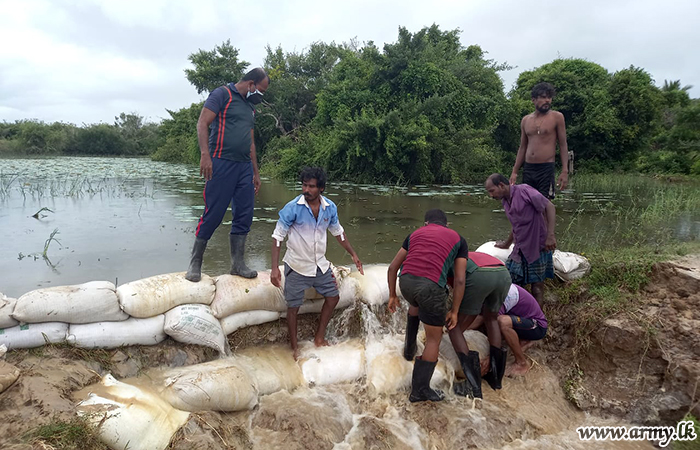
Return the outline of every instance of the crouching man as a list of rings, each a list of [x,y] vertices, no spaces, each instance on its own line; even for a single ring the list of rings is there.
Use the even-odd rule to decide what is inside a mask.
[[[364,275],[362,263],[347,239],[338,218],[336,205],[330,200],[322,196],[326,185],[326,173],[320,168],[304,168],[300,174],[300,180],[302,184],[302,194],[287,203],[279,213],[279,219],[273,233],[271,281],[274,286],[281,287],[281,273],[278,266],[281,244],[288,235],[287,250],[283,259],[285,274],[284,296],[287,303],[287,321],[291,348],[296,360],[299,355],[297,336],[297,315],[304,298],[304,291],[312,287],[325,298],[314,340],[315,346],[326,346],[325,334],[327,325],[339,300],[339,293],[334,275],[325,256],[327,241],[327,229],[335,237],[339,243],[351,256],[360,273]]]
[[[447,228],[447,218],[444,212],[438,209],[433,209],[425,213],[425,225],[409,235],[391,263],[388,270],[389,302],[388,307],[390,312],[395,312],[399,302],[396,292],[397,273],[401,270],[399,281],[402,294],[410,304],[409,308],[404,355],[408,360],[412,359],[416,351],[416,338],[419,322],[423,322],[426,335],[426,344],[423,354],[415,359],[412,380],[412,388],[409,398],[410,402],[427,401],[441,401],[444,397],[443,391],[430,388],[430,381],[437,363],[439,346],[444,324],[450,329],[456,326],[459,308],[464,290],[468,249],[466,240],[455,231]],[[447,310],[448,291],[446,286],[448,273],[453,271],[455,275],[454,284],[454,300],[451,311]]]

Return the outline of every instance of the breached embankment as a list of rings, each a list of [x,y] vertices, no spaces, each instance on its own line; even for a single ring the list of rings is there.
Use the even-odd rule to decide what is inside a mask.
[[[410,404],[407,400],[407,384],[398,384],[395,391],[379,393],[372,388],[368,371],[352,380],[331,384],[303,383],[294,389],[283,389],[260,396],[254,409],[235,412],[200,411],[191,413],[175,435],[171,447],[178,449],[201,448],[273,448],[277,447],[313,449],[408,448],[442,449],[469,448],[590,448],[591,442],[580,442],[575,433],[576,426],[596,424],[621,425],[619,420],[609,421],[588,417],[566,400],[556,359],[562,354],[544,345],[530,353],[537,363],[527,377],[506,380],[503,391],[493,392],[484,383],[484,402],[449,396],[447,401],[436,404]],[[22,375],[12,387],[0,395],[0,443],[3,448],[32,448],[21,443],[21,437],[28,429],[55,419],[74,417],[80,390],[98,381],[101,375],[118,372],[121,380],[139,375],[154,380],[153,371],[170,370],[217,359],[219,353],[212,349],[182,344],[167,340],[155,346],[83,351],[65,346],[54,346],[9,352],[8,360],[22,370]],[[387,349],[385,354],[400,353],[403,314],[390,315],[382,308],[358,304],[336,313],[329,328],[329,336],[336,342],[354,339],[362,342],[366,354],[372,345]],[[241,329],[228,337],[233,353],[283,351],[287,343],[286,328],[283,318],[270,323]],[[316,316],[300,317],[300,338],[309,340],[313,335]],[[644,442],[613,442],[599,443],[596,448],[654,448]],[[651,290],[680,285],[676,274],[664,272]],[[662,308],[685,302],[682,295],[662,303],[657,296]],[[449,389],[449,375],[435,381],[442,389]],[[600,399],[613,399],[614,392],[604,393],[601,387]],[[586,377],[596,373],[594,368],[586,369]],[[680,349],[683,341],[673,344]],[[678,320],[678,327],[688,323]],[[601,370],[599,380],[607,373]],[[599,410],[603,414],[616,411]]]

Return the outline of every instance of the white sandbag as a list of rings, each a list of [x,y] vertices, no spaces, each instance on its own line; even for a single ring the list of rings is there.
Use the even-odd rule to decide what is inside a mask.
[[[185,272],[160,275],[135,281],[119,286],[117,292],[121,306],[125,312],[134,317],[145,318],[161,314],[177,306],[185,304],[203,304],[210,305],[214,298],[215,287],[213,279],[203,273],[200,282],[193,283],[185,279]]]
[[[365,376],[365,363],[364,346],[360,340],[350,340],[340,343],[323,347],[316,347],[310,342],[300,343],[300,351],[299,364],[306,382],[315,385],[324,385],[352,381]]]
[[[173,436],[189,419],[189,413],[175,409],[151,390],[120,382],[108,374],[102,379],[101,383],[85,389],[76,397],[85,399],[77,404],[78,414],[86,416],[90,422],[98,428],[100,440],[114,450],[163,450],[168,446]]]
[[[0,294],[0,329],[14,327],[20,323],[11,316],[14,310],[17,299],[10,298],[1,293]]]
[[[38,289],[27,293],[18,298],[12,315],[17,321],[25,323],[60,322],[81,324],[105,321],[119,321],[128,319],[128,315],[121,310],[113,283],[105,281],[95,281],[82,284]]]
[[[83,348],[115,348],[128,345],[154,345],[163,341],[167,337],[164,331],[164,314],[144,319],[133,318],[119,322],[101,322],[90,324],[72,324],[68,331],[67,341],[72,345]]]
[[[58,343],[65,342],[69,324],[60,322],[51,322],[47,323],[40,323],[24,324],[9,328],[0,329],[0,345],[5,344],[9,350],[24,348],[33,348],[42,346],[48,343]]]
[[[235,366],[229,359],[212,361],[208,363],[173,369],[165,372],[162,381],[156,383],[159,388],[159,393],[164,400],[174,407],[187,411],[203,411],[207,410],[222,411],[235,411],[251,409],[258,404],[258,393],[252,380],[245,369]],[[151,375],[152,379],[158,380],[157,376]]]
[[[583,256],[570,252],[563,252],[556,249],[553,254],[553,261],[555,274],[561,279],[565,281],[570,281],[581,278],[590,272],[591,268],[589,260]]]
[[[490,355],[490,345],[487,336],[480,332],[475,330],[466,330],[463,334],[470,350],[479,352],[480,361],[488,360]],[[448,334],[443,334],[439,349],[439,354],[452,368],[455,372],[456,376],[460,378],[465,378],[459,359],[453,347]]]
[[[367,363],[366,373],[368,389],[375,394],[391,394],[403,390],[410,389],[413,369],[413,363],[406,360],[403,356],[404,335],[384,335],[381,340],[368,343],[365,352]],[[440,358],[431,379],[431,386],[448,390],[454,377],[454,371]],[[422,343],[418,341],[418,354],[422,353]]]
[[[281,312],[257,310],[255,311],[248,311],[236,313],[221,319],[220,322],[224,333],[228,335],[238,330],[238,329],[269,322],[279,320]]]
[[[164,329],[165,333],[177,341],[187,344],[192,344],[201,345],[213,348],[217,350],[222,354],[227,353],[226,346],[226,336],[218,319],[215,318],[209,306],[200,304],[191,304],[176,307],[165,313],[165,322]]]
[[[20,370],[13,365],[5,361],[0,360],[0,394],[4,391],[9,387],[16,381],[20,374]]]
[[[193,411],[207,410],[228,411],[236,411],[254,408],[258,401],[258,395],[266,395],[285,389],[290,391],[304,383],[301,370],[293,358],[291,350],[286,345],[246,348],[234,356],[192,366],[169,369],[162,371],[156,370],[148,372],[149,378],[153,380],[164,399],[178,408]]]
[[[268,395],[284,389],[290,391],[305,383],[301,369],[294,359],[291,349],[286,345],[273,345],[262,347],[250,347],[237,352],[235,360],[238,367],[245,369],[254,382],[256,389],[260,395]]]
[[[284,299],[282,289],[275,287],[270,280],[270,271],[259,271],[256,278],[251,279],[225,274],[216,278],[216,294],[211,305],[214,316],[220,319],[238,313],[246,311],[261,310],[281,312],[287,308]]]
[[[364,267],[364,276],[358,272],[353,272],[348,276],[357,280],[358,282],[357,294],[360,300],[369,305],[379,305],[387,303],[389,298],[389,289],[387,275],[389,266],[385,264],[379,264],[377,265],[369,265]],[[397,295],[401,296],[398,280],[397,281]]]
[[[514,243],[507,249],[503,249],[495,247],[496,241],[490,241],[483,244],[477,248],[476,252],[484,253],[495,257],[504,263],[505,263],[512,252],[514,247]]]

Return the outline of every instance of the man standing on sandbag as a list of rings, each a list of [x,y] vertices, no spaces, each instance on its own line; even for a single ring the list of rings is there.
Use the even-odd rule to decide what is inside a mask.
[[[464,293],[468,248],[466,240],[455,231],[447,228],[447,218],[443,210],[433,209],[425,213],[425,225],[409,235],[391,263],[388,270],[389,301],[388,306],[389,311],[395,312],[399,302],[396,292],[397,272],[401,270],[399,281],[402,294],[409,304],[404,355],[407,360],[412,360],[416,350],[416,338],[419,322],[423,322],[426,336],[426,343],[423,354],[415,358],[412,380],[412,388],[409,398],[410,402],[427,401],[440,401],[444,399],[444,392],[430,388],[430,381],[435,369],[443,328],[446,324],[450,331],[457,325],[459,307]],[[449,272],[454,271],[454,298],[451,310],[447,311],[448,291],[446,285]],[[478,351],[476,357],[476,363],[478,368]],[[470,366],[467,370],[472,371]]]
[[[256,68],[247,73],[239,82],[220,87],[211,92],[202,109],[197,125],[197,132],[200,151],[200,173],[206,180],[204,191],[205,210],[197,225],[191,259],[185,278],[193,282],[200,281],[203,256],[209,239],[222,221],[230,204],[233,216],[230,234],[231,274],[254,279],[258,273],[246,266],[244,258],[246,238],[252,224],[254,199],[261,186],[254,140],[255,105],[261,102],[269,83],[269,77],[262,68]]]
[[[506,214],[512,226],[510,234],[506,241],[500,241],[496,243],[495,247],[507,249],[515,241],[514,247],[506,263],[508,269],[511,275],[512,282],[521,286],[531,285],[531,290],[538,303],[542,305],[544,298],[544,281],[548,278],[554,278],[553,262],[552,253],[556,246],[555,229],[556,211],[553,203],[534,188],[525,184],[511,185],[508,179],[501,174],[491,174],[485,182],[485,187],[490,197],[501,201]]]
[[[287,303],[287,321],[291,346],[296,360],[299,355],[297,336],[297,315],[304,298],[304,291],[312,287],[325,298],[314,340],[315,346],[325,346],[329,345],[325,338],[326,327],[339,300],[339,293],[336,281],[328,261],[325,256],[327,244],[327,230],[335,237],[340,245],[348,252],[360,273],[364,275],[362,263],[347,239],[343,228],[339,222],[336,205],[330,200],[322,196],[326,185],[326,173],[319,167],[307,168],[301,171],[302,194],[287,203],[279,213],[279,219],[272,235],[273,241],[271,256],[272,262],[271,281],[274,286],[281,288],[281,273],[279,269],[280,246],[288,235],[287,250],[283,259],[285,275],[284,295]]]
[[[568,181],[568,151],[564,115],[560,112],[551,110],[551,105],[555,92],[554,87],[549,83],[543,82],[534,86],[531,92],[531,97],[535,108],[534,112],[523,117],[521,124],[521,141],[509,182],[512,186],[516,183],[518,171],[523,166],[523,183],[531,186],[538,190],[542,195],[551,200],[555,195],[555,166],[556,148],[558,142],[562,168],[556,187],[562,190],[566,188]]]
[[[477,317],[481,318],[480,322],[485,324],[490,346],[489,366],[484,378],[494,390],[501,389],[507,358],[507,350],[502,348],[502,338],[498,320],[498,312],[507,296],[511,285],[511,277],[505,265],[498,259],[485,253],[469,252],[466,270],[464,295],[459,308],[458,325],[449,331],[449,337],[468,380],[454,384],[455,394],[482,399],[480,376],[482,372],[478,352],[470,351],[466,345],[463,333]]]

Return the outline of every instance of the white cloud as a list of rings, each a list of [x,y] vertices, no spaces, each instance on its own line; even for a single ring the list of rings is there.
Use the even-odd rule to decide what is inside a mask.
[[[21,2],[0,0],[0,120],[36,118],[48,121],[62,120],[78,123],[110,122],[122,111],[135,111],[154,119],[167,116],[165,109],[178,109],[201,99],[184,77],[183,69],[188,67],[187,56],[200,48],[209,50],[228,38],[240,52],[240,57],[255,66],[262,65],[266,45],[281,46],[286,51],[301,51],[314,41],[346,42],[356,37],[361,42],[373,41],[379,46],[397,39],[399,25],[413,32],[436,22],[442,30],[461,29],[463,45],[479,44],[494,60],[518,66],[502,75],[508,90],[519,74],[560,57],[582,58],[598,63],[612,72],[634,65],[648,71],[660,86],[665,78],[696,86],[690,94],[700,96],[700,63],[693,56],[700,44],[694,21],[700,16],[700,2],[677,0],[664,3],[648,0],[568,2],[523,0],[486,1],[445,0],[432,2],[414,0],[335,2],[316,0],[289,2],[273,0],[255,4],[210,0],[132,0],[114,1],[92,0],[25,0]]]

